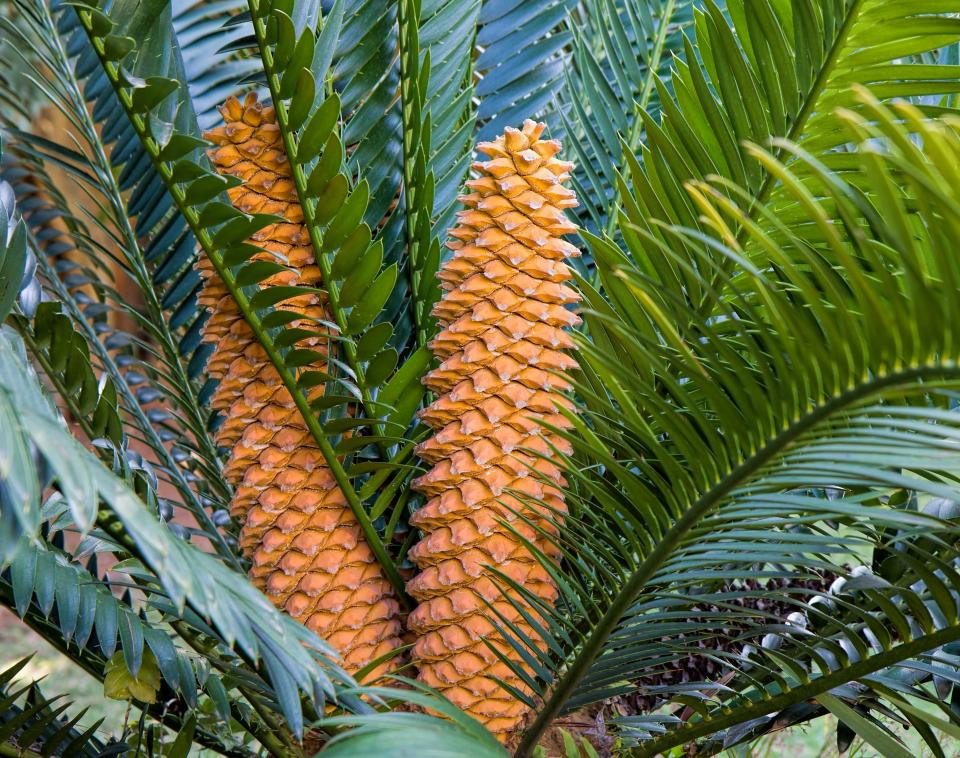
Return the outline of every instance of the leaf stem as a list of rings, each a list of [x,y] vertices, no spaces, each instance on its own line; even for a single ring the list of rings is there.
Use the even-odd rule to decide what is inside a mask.
[[[286,107],[279,96],[280,80],[273,66],[273,56],[266,39],[266,26],[260,14],[258,0],[248,0],[251,16],[281,133],[314,251],[314,256],[321,273],[323,286],[327,292],[331,312],[342,334],[346,335],[347,318],[336,305],[339,299],[339,290],[331,275],[331,264],[321,252],[323,241],[316,219],[315,209],[307,191],[307,179],[301,165],[295,160],[296,146],[290,127]],[[357,519],[367,541],[395,591],[401,604],[409,611],[415,606],[406,591],[405,584],[393,559],[390,555],[329,442],[323,429],[282,359],[271,342],[270,348],[261,340],[281,376],[289,376],[283,380],[287,386]],[[350,367],[354,373],[363,406],[369,418],[373,419],[377,417],[373,399],[364,379],[364,371],[357,357],[356,344],[349,338],[340,342]],[[380,437],[383,433],[382,424],[374,426]],[[247,307],[243,315],[257,316]],[[237,296],[244,297],[238,290]]]
[[[339,287],[331,275],[331,261],[321,252],[323,248],[323,238],[316,220],[316,210],[307,187],[307,177],[300,162],[296,160],[297,146],[290,126],[287,108],[279,94],[280,86],[280,77],[274,67],[274,57],[266,38],[267,32],[263,18],[259,14],[259,4],[257,0],[248,0],[254,28],[267,81],[281,134],[307,228],[314,251],[314,257],[321,273],[321,287],[328,293],[328,308],[343,338],[338,342],[354,375],[364,410],[369,418],[375,419],[379,416],[374,400],[365,380],[365,370],[358,358],[355,342],[347,337],[347,317],[339,306]],[[381,436],[384,432],[380,424],[376,428]]]
[[[237,690],[241,693],[263,722],[267,729],[261,728],[255,724],[242,721],[245,729],[255,738],[276,758],[284,758],[297,753],[289,732],[248,688],[237,685]],[[169,624],[189,646],[212,664],[214,668],[226,674],[231,673],[230,667],[222,661],[220,657],[212,654],[214,646],[204,645],[193,630],[180,620],[174,620]],[[236,704],[231,703],[231,708]]]
[[[400,92],[403,148],[403,193],[405,212],[404,220],[408,250],[407,261],[411,291],[411,300],[418,346],[424,346],[427,341],[423,305],[419,298],[421,282],[421,242],[417,231],[423,187],[417,186],[415,179],[418,152],[422,154],[426,164],[426,156],[422,144],[422,94],[419,90],[420,78],[420,67],[418,37],[419,15],[418,3],[408,0],[398,0],[398,35],[400,78]]]

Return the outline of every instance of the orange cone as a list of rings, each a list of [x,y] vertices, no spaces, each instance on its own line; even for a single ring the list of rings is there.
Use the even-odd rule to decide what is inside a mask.
[[[525,684],[489,647],[493,646],[514,663],[521,660],[496,629],[499,622],[490,605],[537,643],[539,636],[509,601],[538,616],[519,595],[507,599],[487,567],[492,566],[547,603],[556,599],[557,590],[550,576],[505,522],[544,553],[557,557],[556,548],[517,513],[555,534],[557,512],[564,512],[561,469],[550,460],[551,446],[568,451],[567,443],[541,426],[541,421],[562,428],[570,425],[556,407],[572,407],[563,393],[570,386],[561,374],[577,365],[565,351],[575,346],[565,329],[580,321],[567,307],[580,299],[566,283],[573,275],[563,260],[580,252],[560,237],[576,230],[563,211],[578,204],[572,191],[563,187],[572,165],[555,158],[561,146],[556,141],[539,139],[545,126],[528,120],[521,130],[507,128],[504,135],[477,148],[491,159],[473,165],[480,177],[466,183],[472,192],[460,199],[466,206],[451,234],[454,254],[439,273],[445,293],[433,310],[442,328],[430,347],[442,362],[424,381],[439,396],[420,416],[437,432],[417,448],[419,456],[433,467],[413,483],[429,500],[410,519],[425,535],[409,554],[421,571],[407,586],[419,604],[408,620],[418,639],[413,652],[423,682],[440,690],[456,705],[485,724],[500,740],[508,742],[527,710],[497,679],[527,693]]]
[[[398,603],[355,518],[285,386],[206,256],[196,264],[205,281],[199,302],[211,311],[203,337],[215,346],[207,371],[220,382],[211,402],[225,417],[216,441],[231,450],[224,474],[236,489],[230,508],[241,524],[240,546],[252,562],[251,579],[276,605],[327,640],[341,653],[344,666],[352,673],[400,645]],[[209,154],[219,173],[240,177],[245,183],[228,191],[233,205],[244,212],[276,214],[287,219],[258,231],[250,241],[267,252],[255,254],[254,259],[281,261],[290,268],[265,280],[263,286],[290,285],[317,286],[321,279],[273,109],[262,105],[252,94],[242,102],[231,97],[221,109],[225,123],[204,135],[215,145]],[[297,344],[326,354],[329,338],[317,321],[326,318],[325,306],[318,297],[307,294],[276,306],[304,317],[291,323],[318,334]],[[304,368],[324,372],[326,363],[320,362]]]

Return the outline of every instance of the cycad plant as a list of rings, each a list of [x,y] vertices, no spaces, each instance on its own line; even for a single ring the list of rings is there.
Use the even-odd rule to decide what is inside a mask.
[[[0,598],[30,626],[136,710],[117,736],[70,714],[45,687],[15,682],[20,663],[0,672],[0,755],[186,755],[201,748],[229,756],[375,755],[532,756],[714,754],[830,712],[843,749],[856,734],[884,755],[911,755],[895,725],[908,726],[938,756],[941,736],[959,736],[960,579],[957,544],[960,273],[953,242],[960,233],[959,0],[430,0],[224,0],[218,2],[12,0],[2,4],[0,250]]]

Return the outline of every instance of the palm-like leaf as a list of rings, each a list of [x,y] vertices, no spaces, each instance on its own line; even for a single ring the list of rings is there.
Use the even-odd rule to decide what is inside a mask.
[[[226,499],[228,492],[220,474],[216,451],[207,434],[209,412],[200,405],[204,390],[198,378],[207,352],[197,350],[201,321],[194,302],[198,279],[192,269],[194,238],[171,207],[128,127],[116,117],[124,112],[102,92],[104,81],[87,67],[86,83],[80,77],[85,61],[71,62],[67,51],[77,32],[63,13],[60,31],[44,3],[22,2],[17,24],[7,21],[4,27],[30,66],[38,93],[64,116],[75,144],[58,144],[13,128],[19,139],[13,152],[20,162],[6,171],[20,194],[32,196],[26,216],[32,228],[43,279],[78,321],[97,363],[110,374],[127,402],[125,420],[151,450],[161,475],[169,481],[216,544],[217,531],[195,491],[197,482],[205,482],[213,498]],[[83,91],[100,88],[101,93],[91,117]],[[53,166],[75,183],[66,187],[49,172]],[[129,289],[131,284],[143,299],[142,308],[130,303]],[[77,197],[73,207],[64,200],[65,190]],[[117,319],[134,325],[126,330],[117,327]],[[177,438],[178,447],[170,451],[170,436]],[[117,136],[104,145],[101,134]],[[146,236],[153,244],[142,246],[140,240]],[[106,262],[114,261],[116,276]],[[185,471],[184,460],[195,470]]]
[[[218,694],[226,691],[219,672],[198,672],[191,657],[179,647],[161,625],[146,622],[128,602],[114,597],[110,587],[94,574],[69,560],[69,556],[51,546],[24,540],[18,547],[16,557],[0,576],[0,598],[4,604],[16,610],[27,625],[65,655],[70,656],[85,672],[98,679],[103,679],[107,665],[116,650],[122,651],[124,664],[130,672],[138,672],[146,650],[155,659],[163,679],[156,703],[145,707],[150,714],[168,726],[176,728],[183,724],[189,708],[196,706],[203,692]],[[220,739],[203,729],[196,729],[194,735],[196,741],[219,752],[225,749]],[[229,707],[222,718],[231,718]]]
[[[466,171],[474,130],[471,47],[480,7],[479,0],[467,2],[423,2],[411,0],[393,4],[382,0],[344,0],[333,6],[342,17],[329,85],[340,94],[344,119],[343,142],[348,147],[350,168],[368,180],[370,200],[364,216],[384,245],[384,262],[400,266],[404,285],[396,288],[382,313],[382,321],[395,326],[392,343],[403,355],[425,342],[429,335],[428,318],[435,287],[433,276],[439,264],[439,236],[449,223],[457,191]]]
[[[595,300],[587,316],[594,342],[583,346],[582,392],[590,413],[570,438],[582,456],[568,470],[579,497],[560,542],[572,569],[557,575],[566,601],[543,631],[551,649],[540,651],[538,670],[547,704],[525,741],[527,750],[554,714],[631,689],[631,672],[649,672],[696,648],[713,619],[689,611],[692,604],[729,606],[730,596],[684,598],[697,585],[741,577],[757,564],[772,564],[774,572],[810,570],[856,560],[855,542],[878,543],[883,528],[953,531],[928,517],[884,505],[878,498],[895,487],[954,498],[956,414],[947,411],[947,393],[958,381],[951,333],[957,272],[943,243],[958,222],[950,173],[960,154],[960,140],[953,129],[901,109],[923,146],[916,148],[886,110],[860,102],[882,126],[872,128],[851,113],[838,123],[859,150],[849,155],[849,183],[784,142],[810,179],[803,185],[770,153],[751,147],[753,158],[782,183],[784,194],[805,209],[810,235],[780,226],[774,236],[749,220],[749,213],[776,225],[770,206],[731,203],[728,184],[690,186],[707,232],[664,226],[658,252],[700,282],[714,317],[687,330],[695,305],[657,291],[660,284],[624,257],[604,276],[620,280],[624,296],[616,311]],[[867,621],[862,608],[848,631],[829,630],[798,642],[801,652],[763,654],[745,674],[751,685],[737,694],[716,686],[725,717],[697,705],[697,726],[669,733],[639,749],[644,755],[817,694],[940,646],[960,634],[953,595],[912,587],[918,576],[907,570],[889,591],[897,601],[881,606],[890,624],[900,614],[919,623],[919,631],[868,646],[853,640]],[[743,642],[788,629],[744,614],[727,614]],[[867,183],[884,200],[882,213],[854,187]],[[923,618],[910,594],[936,603],[935,616]],[[809,491],[837,487],[850,496],[830,501]],[[762,268],[745,260],[744,244],[763,253]],[[725,667],[746,672],[736,660],[722,660]],[[928,561],[930,545],[913,547]],[[839,530],[823,526],[830,519],[844,526]],[[907,182],[909,203],[897,187]],[[752,698],[764,691],[780,699]],[[898,230],[914,230],[909,241]],[[721,287],[705,286],[717,276]],[[695,255],[686,262],[680,248]]]
[[[29,662],[29,658],[16,662],[0,673],[0,702],[4,706],[0,715],[0,744],[15,744],[22,751],[39,750],[49,756],[59,751],[63,754],[75,755],[84,758],[94,758],[102,754],[106,746],[96,735],[102,722],[102,718],[87,728],[79,724],[87,709],[70,719],[62,712],[71,704],[64,701],[64,695],[46,698],[36,682],[23,686],[13,680]]]
[[[172,23],[182,57],[192,103],[199,125],[205,129],[214,126],[219,118],[218,108],[228,97],[236,92],[240,83],[258,80],[262,73],[262,65],[257,57],[248,54],[249,50],[242,46],[251,33],[246,11],[246,3],[242,0],[221,0],[211,3],[192,0],[176,0],[172,5]]]
[[[770,199],[778,186],[777,178],[761,163],[749,159],[745,142],[766,145],[771,138],[785,137],[837,168],[843,164],[842,153],[831,154],[848,139],[831,115],[838,107],[860,108],[852,92],[855,84],[868,84],[878,97],[915,97],[954,93],[958,85],[947,67],[912,62],[911,57],[936,50],[959,39],[952,4],[890,3],[874,0],[832,0],[818,4],[761,2],[746,4],[740,0],[725,5],[734,25],[732,30],[714,2],[695,14],[696,44],[685,42],[685,62],[678,62],[671,81],[672,95],[658,82],[661,123],[644,116],[646,138],[639,162],[626,153],[629,186],[622,189],[624,223],[654,232],[655,243],[640,235],[631,247],[645,252],[637,264],[662,281],[664,292],[681,293],[694,302],[710,300],[707,285],[663,257],[656,248],[665,239],[651,219],[697,228],[699,211],[684,190],[684,184],[716,174],[731,180],[759,201]],[[716,280],[734,264],[726,262],[713,275]]]
[[[644,696],[683,706],[668,716],[632,715],[618,724],[623,743],[646,755],[692,739],[707,753],[784,724],[832,711],[880,748],[897,749],[872,714],[896,712],[935,745],[907,697],[935,703],[925,682],[951,675],[960,590],[952,524],[916,509],[916,498],[955,496],[957,430],[949,399],[957,388],[951,295],[960,281],[948,251],[960,224],[952,183],[960,142],[946,115],[956,91],[957,6],[944,2],[607,0],[530,2],[511,0],[284,0],[70,3],[18,0],[19,15],[1,21],[45,100],[63,113],[76,140],[65,145],[31,135],[13,65],[3,67],[4,129],[17,142],[6,168],[27,222],[22,239],[39,253],[33,289],[61,303],[20,304],[10,321],[84,435],[97,441],[100,460],[71,443],[46,404],[8,402],[26,386],[9,371],[0,398],[8,451],[0,462],[0,506],[19,518],[0,544],[20,551],[0,581],[0,595],[47,637],[83,641],[76,655],[101,674],[117,641],[132,672],[148,649],[158,660],[182,740],[217,746],[217,737],[189,717],[200,681],[220,714],[280,756],[294,745],[278,714],[296,731],[334,695],[359,711],[371,710],[299,644],[316,639],[279,618],[244,582],[218,504],[231,498],[209,432],[194,262],[198,248],[207,256],[291,398],[399,597],[405,597],[399,567],[414,536],[405,525],[426,370],[442,238],[477,135],[487,137],[525,116],[544,115],[578,158],[577,186],[595,277],[582,281],[587,321],[577,391],[585,412],[575,424],[560,568],[545,560],[562,591],[557,608],[540,607],[543,650],[515,640],[525,665],[518,673],[545,704],[520,750],[527,754],[554,715],[631,691],[665,672],[679,655],[709,657],[723,680],[647,689]],[[224,193],[239,181],[213,172],[200,131],[217,122],[216,104],[245,86],[270,99],[320,276],[316,288],[288,288],[268,283],[287,265],[246,242],[277,218],[241,212]],[[329,750],[381,750],[419,734],[436,750],[502,754],[469,720],[445,724],[422,714],[380,713],[328,720],[325,725],[357,727]],[[160,483],[172,484],[217,548],[218,559],[197,552],[166,519]],[[122,571],[105,584],[62,551],[61,529],[86,533],[84,547],[118,552]],[[842,589],[813,598],[805,580],[867,562]],[[285,303],[307,295],[325,303],[322,322],[297,322]],[[853,88],[868,83],[880,99],[911,97],[923,110],[888,112]],[[30,261],[0,256],[0,314],[14,290],[1,274]],[[755,609],[768,596],[797,610],[789,619]],[[209,677],[183,660],[187,646],[215,665]],[[119,293],[128,278],[145,301],[135,309]],[[108,585],[145,593],[146,601],[112,597]],[[197,580],[200,570],[223,582],[217,594]],[[63,445],[77,465],[54,461],[52,444]],[[239,704],[227,702],[224,683],[237,682]],[[80,575],[90,580],[87,594],[67,589]],[[939,727],[956,730],[956,716],[944,709]],[[117,329],[116,314],[132,317],[135,329]],[[778,584],[736,584],[746,574]],[[55,495],[41,506],[40,492],[52,483]],[[125,621],[111,639],[109,618]]]
[[[0,458],[0,486],[14,496],[21,520],[28,526],[16,547],[14,559],[0,575],[0,597],[21,613],[31,626],[64,652],[76,645],[74,656],[94,676],[102,677],[106,663],[119,647],[127,668],[134,676],[150,653],[163,677],[163,700],[145,710],[167,726],[183,726],[191,739],[227,755],[249,755],[239,744],[232,746],[193,723],[188,710],[196,708],[201,687],[225,721],[234,718],[275,754],[286,750],[275,722],[263,725],[227,700],[227,684],[240,690],[265,721],[272,710],[282,714],[295,734],[303,730],[303,714],[298,692],[303,693],[311,716],[324,712],[325,702],[361,712],[370,709],[357,697],[382,693],[354,689],[354,683],[333,661],[333,651],[305,627],[282,615],[245,579],[146,515],[149,510],[130,488],[73,438],[41,391],[27,363],[21,343],[7,330],[0,335],[0,421],[7,437]],[[48,530],[75,529],[76,517],[89,524],[90,514],[99,511],[100,537],[132,550],[136,559],[122,569],[148,600],[135,609],[129,598],[117,601],[108,585],[69,559],[60,549],[33,543],[41,519],[51,521]],[[181,648],[178,638],[197,648],[220,673],[201,670]],[[63,497],[39,507],[40,488],[54,487]],[[37,466],[31,462],[30,451],[36,451]],[[395,698],[398,693],[384,690],[383,695]]]
[[[74,513],[86,518],[104,502],[136,546],[138,555],[168,599],[171,611],[183,615],[187,606],[218,635],[229,649],[235,647],[248,662],[261,662],[279,696],[282,709],[295,732],[303,729],[299,700],[292,695],[301,690],[317,704],[337,696],[337,682],[351,683],[348,676],[323,656],[332,657],[332,651],[309,630],[282,615],[241,576],[173,534],[151,518],[144,518],[145,506],[130,489],[69,434],[30,375],[22,347],[5,332],[1,345],[2,361],[0,414],[10,439],[0,468],[5,488],[37,497],[40,490],[34,466],[11,466],[11,456],[34,445]],[[20,508],[39,512],[37,503],[23,499]]]
[[[481,100],[478,116],[484,123],[478,134],[478,139],[490,139],[501,132],[505,126],[514,126],[526,118],[539,117],[551,110],[557,88],[569,59],[569,47],[573,35],[565,28],[568,13],[577,5],[573,0],[553,0],[541,3],[533,3],[522,0],[483,0],[476,43],[478,50],[476,65],[480,78],[476,91]]]

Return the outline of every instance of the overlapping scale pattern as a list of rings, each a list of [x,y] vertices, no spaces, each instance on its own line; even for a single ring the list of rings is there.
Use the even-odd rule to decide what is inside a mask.
[[[442,329],[430,346],[442,363],[423,380],[438,397],[420,416],[436,433],[417,448],[419,456],[432,467],[413,484],[428,500],[410,519],[425,535],[409,554],[420,570],[407,588],[419,604],[408,620],[418,639],[413,651],[423,682],[437,688],[506,743],[524,718],[527,709],[497,679],[525,692],[523,681],[492,651],[491,646],[513,661],[520,659],[497,631],[491,607],[536,642],[537,634],[502,591],[489,565],[548,603],[558,594],[548,573],[511,529],[554,558],[557,551],[527,520],[552,534],[564,509],[561,471],[551,459],[551,447],[568,450],[568,443],[542,426],[543,421],[560,429],[570,425],[557,406],[573,407],[563,393],[570,387],[562,373],[577,365],[565,351],[575,346],[566,329],[580,321],[568,308],[580,298],[567,284],[573,275],[563,259],[580,254],[576,247],[560,238],[576,229],[563,212],[577,204],[574,193],[564,186],[572,165],[557,158],[559,142],[541,139],[544,125],[527,120],[521,130],[508,128],[503,136],[477,146],[490,159],[473,165],[479,177],[466,183],[471,192],[460,199],[466,207],[450,235],[453,255],[439,273],[445,293],[433,310]],[[513,598],[528,614],[537,615],[518,595]]]
[[[203,337],[215,346],[206,369],[220,383],[210,403],[225,417],[216,434],[217,443],[231,450],[224,472],[235,488],[231,511],[241,524],[240,545],[252,563],[251,576],[255,584],[280,607],[339,649],[346,669],[355,671],[400,645],[398,603],[355,518],[285,386],[207,257],[197,263],[205,282],[199,301],[210,310]],[[286,220],[260,229],[249,242],[262,249],[253,258],[278,261],[290,268],[265,280],[262,286],[287,285],[317,286],[320,276],[272,106],[264,107],[252,94],[242,101],[231,97],[221,109],[225,123],[204,135],[215,145],[209,154],[219,173],[240,177],[244,183],[228,191],[233,205],[244,212],[276,214]],[[315,333],[297,344],[326,354],[330,341],[319,321],[325,319],[325,305],[314,295],[303,295],[276,306],[302,316],[290,324]],[[324,371],[323,363],[305,368]]]

